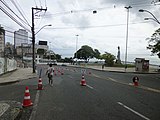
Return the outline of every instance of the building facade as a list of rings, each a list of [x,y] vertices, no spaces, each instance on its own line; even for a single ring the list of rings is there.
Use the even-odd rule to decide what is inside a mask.
[[[4,31],[3,27],[0,26],[0,57],[3,57],[4,56],[5,42],[5,29]]]
[[[14,45],[15,48],[19,46],[22,46],[22,44],[28,44],[28,32],[27,31],[23,29],[19,29],[19,30],[14,32],[14,43],[15,47]]]

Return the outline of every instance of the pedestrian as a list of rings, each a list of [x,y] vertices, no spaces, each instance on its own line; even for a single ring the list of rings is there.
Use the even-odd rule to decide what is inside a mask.
[[[53,85],[53,79],[54,67],[53,69],[52,64],[49,64],[49,66],[46,72],[46,75],[48,75],[49,83],[52,87]]]
[[[104,64],[102,64],[102,71],[104,68]]]

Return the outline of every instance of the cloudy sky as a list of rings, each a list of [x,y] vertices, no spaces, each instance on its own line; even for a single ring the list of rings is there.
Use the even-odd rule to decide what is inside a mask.
[[[137,11],[142,8],[151,12],[160,20],[160,4],[159,0],[96,0],[29,0],[2,0],[4,3],[0,2],[0,6],[13,16],[19,21],[19,19],[6,7],[8,6],[14,11],[16,15],[20,17],[24,20],[22,16],[19,11],[23,14],[29,25],[22,23],[29,31],[30,29],[32,17],[31,12],[32,14],[31,7],[46,8],[47,6],[47,11],[43,12],[35,11],[35,30],[36,32],[45,25],[52,24],[52,26],[48,26],[46,27],[36,34],[36,43],[40,40],[47,40],[51,49],[56,53],[62,55],[62,57],[73,57],[73,55],[76,50],[76,39],[78,34],[78,49],[83,45],[89,45],[94,49],[98,49],[102,54],[105,52],[109,52],[117,56],[117,47],[120,46],[121,54],[121,60],[124,61],[125,55],[127,20],[127,9],[123,8],[126,6],[130,6],[132,7],[129,11],[128,44],[127,51],[128,49],[128,55],[127,57],[128,61],[134,61],[135,57],[140,57],[145,58],[150,60],[150,63],[156,64],[160,64],[160,61],[155,54],[155,56],[151,56],[151,52],[146,49],[147,43],[146,38],[150,37],[155,30],[159,28],[160,25],[153,21],[144,21],[144,18],[147,17],[151,18],[152,16],[145,12],[141,13]],[[22,28],[5,14],[0,10],[0,22],[1,26],[7,30],[12,32],[6,32],[6,40],[12,42],[13,42],[13,32],[17,30]],[[92,14],[95,9],[97,12],[96,14]],[[19,10],[15,8],[18,6]],[[28,36],[31,36],[30,32]]]

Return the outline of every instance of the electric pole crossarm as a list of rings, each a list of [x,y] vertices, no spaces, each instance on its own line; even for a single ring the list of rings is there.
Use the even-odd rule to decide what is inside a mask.
[[[31,29],[32,33],[32,63],[33,73],[35,73],[35,37],[34,24],[34,10],[47,11],[47,7],[46,9],[40,8],[36,8],[32,7],[32,25]]]

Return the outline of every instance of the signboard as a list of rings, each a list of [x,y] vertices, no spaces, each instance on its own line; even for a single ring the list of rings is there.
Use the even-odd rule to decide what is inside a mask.
[[[81,74],[86,74],[86,69],[81,69]]]
[[[47,41],[39,41],[39,45],[47,45]]]

